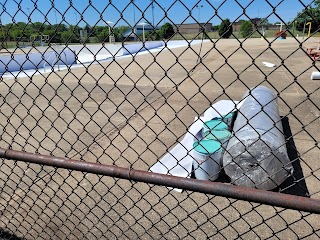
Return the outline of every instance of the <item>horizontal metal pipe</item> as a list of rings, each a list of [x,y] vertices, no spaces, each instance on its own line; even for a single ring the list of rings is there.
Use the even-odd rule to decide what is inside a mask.
[[[243,187],[217,182],[212,182],[178,177],[167,175],[138,170],[124,168],[115,166],[92,163],[82,161],[30,153],[0,148],[0,158],[26,162],[73,170],[90,173],[125,179],[157,185],[193,191],[242,200],[280,207],[302,211],[320,214],[320,201],[318,200],[298,196]]]

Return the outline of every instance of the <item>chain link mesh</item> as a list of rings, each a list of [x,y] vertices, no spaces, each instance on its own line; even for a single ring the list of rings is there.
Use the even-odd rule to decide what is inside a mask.
[[[139,1],[72,1],[63,3],[55,1],[7,1],[0,2],[1,36],[0,67],[3,67],[1,80],[0,115],[1,148],[11,149],[147,171],[182,140],[192,123],[214,103],[220,100],[239,100],[248,89],[260,85],[267,86],[277,94],[288,154],[294,169],[293,175],[273,191],[318,199],[320,190],[319,138],[319,82],[310,80],[311,71],[318,71],[317,53],[311,54],[317,46],[318,26],[313,26],[311,36],[306,36],[298,22],[319,21],[310,9],[315,1],[267,1],[252,0],[248,1],[229,0],[217,1]],[[0,239],[181,239],[318,239],[320,235],[320,215],[217,196],[189,191],[180,192],[160,186],[24,162],[0,159],[0,176]],[[227,17],[226,12],[234,12],[226,32],[231,28],[237,29],[240,20],[249,20],[254,26],[245,38],[238,30],[233,30],[229,40],[221,37],[212,22],[221,22]],[[274,37],[280,26],[263,24],[256,14],[257,2],[263,2],[266,7],[262,11],[265,19],[277,19],[288,37],[282,41]],[[300,10],[289,23],[284,20],[282,13],[297,4]],[[162,27],[166,23],[173,25],[173,31],[166,37]],[[223,172],[219,180],[227,184],[231,181]],[[261,62],[276,63],[274,68],[266,68]],[[149,47],[149,42],[154,44],[163,41],[164,46]]]

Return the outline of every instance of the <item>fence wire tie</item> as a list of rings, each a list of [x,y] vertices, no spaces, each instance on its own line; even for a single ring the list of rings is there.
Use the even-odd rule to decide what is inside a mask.
[[[133,185],[135,182],[135,181],[131,179],[131,174],[132,166],[130,165],[128,169],[128,179]]]

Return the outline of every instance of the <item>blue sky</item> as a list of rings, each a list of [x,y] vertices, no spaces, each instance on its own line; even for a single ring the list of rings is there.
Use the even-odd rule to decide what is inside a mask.
[[[91,7],[88,0],[74,0],[70,1],[64,0],[33,0],[35,3],[30,0],[0,0],[0,15],[3,25],[13,21],[13,19],[17,22],[21,21],[26,22],[30,10],[31,16],[31,21],[48,22],[54,24],[56,20],[55,16],[56,14],[58,23],[64,20],[70,24],[75,24],[76,20],[81,21],[81,15],[84,20],[91,25],[106,25],[101,19],[113,22],[116,26],[134,24],[134,14],[137,23],[148,21],[152,23],[152,9],[150,0],[134,0],[135,5],[134,7],[130,0],[110,0],[114,5],[110,5],[109,0],[91,0]],[[215,25],[220,24],[221,19],[215,15],[215,10],[213,7],[217,8],[217,14],[223,19],[228,18],[232,21],[239,19],[249,19],[243,13],[241,6],[234,0],[186,0],[182,1],[168,0],[158,0],[154,5],[154,20],[156,25],[161,25],[165,22],[180,23],[191,23],[200,20],[202,22],[211,22]],[[286,22],[292,20],[298,12],[305,8],[298,0],[269,0],[270,5],[277,6],[276,13]],[[272,13],[273,9],[266,0],[237,0],[246,9],[246,13],[250,18],[259,17],[264,18]],[[280,21],[276,15],[272,14],[269,18],[270,22]],[[168,18],[163,20],[164,12],[161,7],[166,9]],[[311,0],[301,0],[305,5],[310,4]],[[83,27],[86,23],[82,21],[78,24]],[[200,5],[200,19],[199,16],[199,9],[195,6]],[[123,15],[123,19],[121,19],[121,11]],[[144,17],[141,12],[145,12]]]

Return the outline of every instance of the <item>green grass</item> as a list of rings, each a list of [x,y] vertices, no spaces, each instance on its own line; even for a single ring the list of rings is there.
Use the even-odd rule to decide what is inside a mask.
[[[12,48],[16,48],[16,42],[14,42],[8,41],[10,42],[2,43],[1,42],[1,47]]]
[[[15,41],[8,41],[4,43],[1,43],[1,47],[4,46],[6,46],[6,48],[16,48],[17,46],[17,42]],[[19,45],[20,47],[29,45],[29,43],[27,42],[19,42]],[[35,44],[35,46],[40,46],[40,44]],[[47,46],[47,44],[44,45]]]

